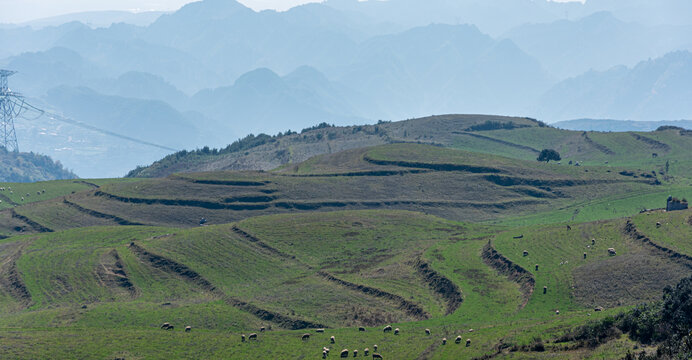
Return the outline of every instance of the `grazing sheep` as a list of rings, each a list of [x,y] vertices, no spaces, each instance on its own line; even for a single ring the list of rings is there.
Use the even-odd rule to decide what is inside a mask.
[[[167,329],[170,325],[170,323],[166,322],[164,323],[159,327],[162,329]]]
[[[24,197],[21,197],[21,201],[24,201]]]
[[[191,332],[192,328],[191,326],[186,326],[184,331],[187,332]]]
[[[660,222],[656,222],[656,228],[660,228],[662,226]]]
[[[608,251],[609,256],[615,256],[616,254],[616,252],[614,248],[610,248],[606,251]]]
[[[455,340],[456,345],[457,344],[460,344],[462,340],[462,338],[459,334]]]
[[[315,331],[318,333],[324,333],[325,329],[316,329]]]
[[[535,271],[538,271],[539,270],[539,266],[537,263],[535,266]]]
[[[369,348],[365,348],[364,351],[364,356],[368,356],[369,354]]]
[[[41,195],[41,192],[39,191],[37,191],[37,195]]]
[[[367,330],[363,327],[359,327],[358,330],[362,332],[366,331]]]
[[[302,335],[301,340],[306,341],[304,340],[309,340],[309,339],[311,335],[312,334],[306,333]]]
[[[587,258],[587,254],[585,251],[583,254],[583,258],[586,259]]]
[[[526,250],[523,251],[523,256],[528,256],[529,254],[530,253]]]
[[[246,341],[246,337],[245,334],[242,334],[241,337],[241,342],[245,342]]]
[[[469,332],[474,332],[474,329],[469,329]]]
[[[555,312],[556,315],[559,315],[560,313],[559,309],[558,311],[557,309]]]
[[[425,334],[427,335],[431,335],[431,333],[430,329],[425,329]]]
[[[522,234],[520,235],[512,237],[515,239],[521,239],[525,236]]]
[[[398,329],[397,327],[394,331],[394,335],[398,335],[400,331],[399,327]]]
[[[447,340],[448,339],[444,338],[442,340],[442,345],[446,345]]]
[[[343,358],[347,358],[349,353],[348,349],[343,349],[340,354],[340,357]]]
[[[173,325],[169,325],[166,330],[174,330],[174,326]]]
[[[592,246],[595,245],[596,240],[594,239],[596,238],[592,238]]]
[[[391,325],[388,325],[384,327],[383,332],[387,332],[392,331],[392,329]]]
[[[335,344],[335,337],[333,336],[330,337],[330,342],[333,344]]]
[[[378,359],[382,360],[383,358],[380,354],[376,353],[373,353],[372,358],[374,359],[372,360],[377,359]]]
[[[325,359],[327,358],[327,353],[328,352],[324,351],[322,353],[322,358]]]
[[[378,345],[375,344],[373,347],[374,351],[376,352],[378,349]]]
[[[354,358],[358,356],[358,350],[354,350],[353,352],[353,356]]]
[[[547,292],[547,286],[544,286],[543,290],[543,294],[546,294]]]
[[[248,337],[249,340],[257,340],[258,337],[257,333],[251,333]]]
[[[568,225],[566,226],[568,231],[570,231],[572,229],[570,225]]]
[[[323,347],[323,351],[327,351],[325,352],[329,353],[330,349],[326,347]]]
[[[471,339],[467,339],[466,342],[466,347],[469,347],[471,343]]]
[[[597,307],[596,308],[595,306],[594,311],[598,311],[599,312],[604,310],[604,308],[599,306]]]
[[[265,331],[265,327],[261,327],[260,330],[260,332],[264,332]]]

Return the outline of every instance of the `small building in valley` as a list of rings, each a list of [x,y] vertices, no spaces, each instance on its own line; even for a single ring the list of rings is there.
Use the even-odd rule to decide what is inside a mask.
[[[683,210],[688,209],[688,203],[686,199],[678,199],[674,197],[670,196],[669,196],[667,200],[666,211],[670,211]]]

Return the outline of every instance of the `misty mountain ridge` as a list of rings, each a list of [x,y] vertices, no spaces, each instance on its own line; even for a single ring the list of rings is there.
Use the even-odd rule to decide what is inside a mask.
[[[690,24],[683,19],[667,25],[643,20],[629,7],[613,1],[562,4],[539,1],[452,2],[440,0],[423,3],[407,0],[357,2],[346,0],[308,4],[285,11],[255,11],[235,1],[209,0],[191,3],[144,26],[121,23],[98,29],[76,22],[34,30],[30,26],[0,27],[0,40],[4,45],[0,66],[21,71],[11,79],[11,86],[45,107],[88,124],[103,126],[117,119],[100,114],[90,103],[83,106],[90,111],[76,111],[82,101],[94,100],[112,113],[131,118],[109,127],[131,137],[152,136],[151,141],[169,134],[177,138],[160,141],[176,148],[220,147],[247,133],[274,133],[325,122],[343,125],[452,113],[522,114],[549,122],[574,118],[657,119],[692,118],[692,112],[685,104],[685,61],[679,60],[662,71],[645,63],[669,63],[667,51],[690,48]],[[674,0],[662,2],[660,8],[686,10],[686,3]],[[115,138],[98,149],[119,149]],[[655,15],[653,7],[637,0],[636,5]],[[513,13],[512,22],[500,21],[504,13]],[[138,163],[133,159],[132,165],[118,170],[121,174]],[[36,126],[45,127],[50,121],[38,122]],[[29,137],[22,141],[31,144],[36,139]],[[642,95],[654,90],[660,95]],[[67,163],[73,169],[82,164]],[[54,89],[66,90],[59,96]],[[47,154],[59,156],[49,148]],[[654,87],[651,77],[659,79]]]
[[[692,94],[692,90],[689,85],[692,80],[692,54],[686,50],[667,54],[663,57],[642,62],[631,68],[619,66],[603,72],[592,71],[574,78],[568,79],[556,85],[544,95],[539,106],[544,117],[567,120],[583,116],[595,118],[623,118],[635,120],[666,119],[680,119],[689,118],[692,113],[692,105],[688,100]]]

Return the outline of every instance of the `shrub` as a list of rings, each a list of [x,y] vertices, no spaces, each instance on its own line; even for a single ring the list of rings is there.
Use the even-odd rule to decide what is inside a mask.
[[[539,155],[537,159],[539,161],[544,161],[548,162],[551,160],[557,161],[561,160],[560,154],[555,150],[551,149],[543,149]]]

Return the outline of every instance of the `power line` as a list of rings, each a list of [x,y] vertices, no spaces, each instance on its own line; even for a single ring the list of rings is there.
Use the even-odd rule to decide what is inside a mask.
[[[57,114],[49,112],[34,106],[28,103],[24,103],[26,107],[39,112],[41,114],[35,119],[37,119],[44,115],[53,120],[77,126],[79,127],[106,135],[119,138],[140,144],[165,150],[176,152],[180,150],[169,147],[138,139],[103,129]]]
[[[175,152],[179,150],[165,146],[127,136],[103,129],[57,114],[49,112],[27,103],[21,94],[10,90],[8,84],[8,77],[16,73],[15,71],[5,70],[0,69],[0,145],[5,147],[9,151],[19,152],[19,150],[14,123],[14,119],[19,117],[31,121],[36,120],[45,115],[51,119],[83,128],[109,136],[115,137],[136,143],[169,151]],[[34,110],[39,113],[35,118],[31,119],[21,116],[24,111],[29,109]]]

